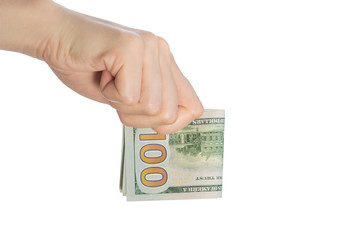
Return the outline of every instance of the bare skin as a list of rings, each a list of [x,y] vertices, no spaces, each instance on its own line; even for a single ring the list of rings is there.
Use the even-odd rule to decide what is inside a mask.
[[[49,0],[0,0],[0,49],[19,52],[45,61],[63,83],[76,92],[93,100],[110,105],[117,110],[120,119],[125,125],[146,128],[152,128],[159,133],[164,134],[170,133],[180,130],[203,113],[203,107],[190,83],[181,72],[175,61],[168,44],[164,39],[150,32],[131,28],[69,10]]]

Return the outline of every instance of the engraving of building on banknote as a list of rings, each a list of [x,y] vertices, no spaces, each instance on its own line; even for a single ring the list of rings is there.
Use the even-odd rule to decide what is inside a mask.
[[[171,157],[170,164],[174,166],[186,169],[214,169],[222,170],[223,163],[224,141],[224,118],[210,118],[206,119],[199,119],[194,121],[182,130],[169,135],[169,145],[172,153]]]
[[[211,131],[205,132],[200,132],[198,127],[195,132],[181,132],[175,133],[170,135],[169,144],[174,147],[176,151],[184,153],[186,155],[190,154],[191,155],[196,155],[200,153],[204,155],[218,155],[223,156],[223,148],[224,132],[220,130]]]

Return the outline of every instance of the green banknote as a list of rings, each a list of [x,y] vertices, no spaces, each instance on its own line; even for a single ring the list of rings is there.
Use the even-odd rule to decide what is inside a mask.
[[[193,121],[185,128],[175,133],[167,135],[163,135],[157,134],[153,129],[143,129],[124,126],[122,159],[120,183],[120,189],[129,201],[146,200],[184,199],[197,198],[216,198],[221,197],[222,191],[222,182],[224,142],[224,133],[225,115],[224,110],[205,110],[204,114],[200,118]]]

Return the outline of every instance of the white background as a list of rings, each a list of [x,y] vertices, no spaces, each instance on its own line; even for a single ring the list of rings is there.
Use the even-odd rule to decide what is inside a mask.
[[[19,54],[0,51],[1,84],[0,91],[0,239],[239,239],[360,239],[360,233],[360,56],[360,9],[356,1],[229,1],[103,0],[99,1],[59,0],[60,4],[78,11],[133,27],[151,31],[167,39],[181,69],[190,80],[206,108],[226,108],[226,122],[223,199],[143,202],[127,202],[118,190],[122,126],[113,110],[109,107],[81,97],[63,85],[43,62]]]

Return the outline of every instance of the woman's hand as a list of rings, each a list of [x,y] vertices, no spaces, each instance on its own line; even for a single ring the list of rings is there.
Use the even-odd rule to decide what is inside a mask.
[[[28,46],[23,51],[46,62],[62,82],[78,93],[91,99],[110,105],[117,110],[120,119],[125,125],[144,128],[152,128],[156,131],[163,134],[174,132],[181,129],[203,113],[203,107],[190,83],[184,76],[177,65],[166,41],[150,32],[130,28],[117,24],[75,12],[60,6],[50,1],[34,1],[34,12],[29,11],[29,21],[36,21],[31,26],[37,28],[33,35],[31,30],[28,37],[33,42],[34,48]]]

